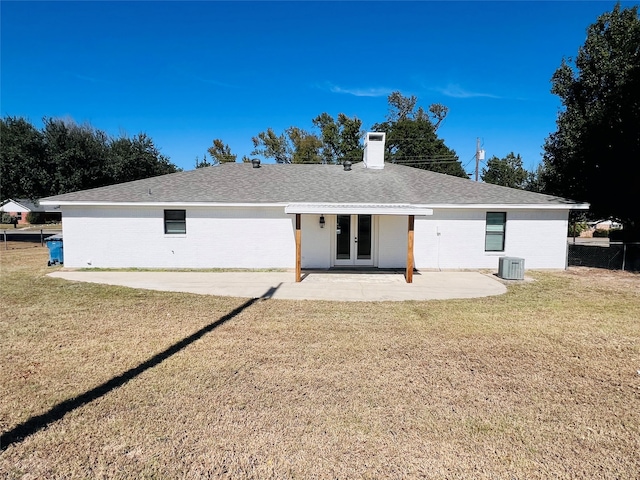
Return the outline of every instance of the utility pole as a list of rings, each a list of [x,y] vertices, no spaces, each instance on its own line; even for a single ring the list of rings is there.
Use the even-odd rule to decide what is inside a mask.
[[[484,154],[485,154],[484,150],[480,150],[480,138],[478,137],[476,141],[476,156],[475,175],[475,179],[476,183],[478,181],[479,167],[479,163],[484,160]]]

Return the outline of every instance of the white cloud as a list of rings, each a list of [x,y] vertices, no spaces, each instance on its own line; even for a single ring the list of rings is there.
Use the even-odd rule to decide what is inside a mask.
[[[334,93],[347,94],[359,97],[385,97],[389,95],[393,90],[386,88],[379,87],[361,88],[345,88],[328,83],[323,87]]]
[[[446,96],[456,98],[476,98],[480,97],[497,99],[502,97],[493,94],[487,93],[475,92],[467,90],[456,84],[450,84],[443,88],[436,88],[435,90]]]

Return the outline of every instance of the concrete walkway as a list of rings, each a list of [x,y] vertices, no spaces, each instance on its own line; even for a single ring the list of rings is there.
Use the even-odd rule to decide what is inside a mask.
[[[507,290],[505,284],[492,275],[475,272],[414,272],[413,284],[407,284],[402,273],[305,272],[301,283],[295,283],[293,272],[133,272],[111,271],[67,271],[61,270],[49,274],[49,276],[68,280],[164,291],[185,292],[198,294],[254,298],[351,301],[395,301],[445,299],[481,297],[504,294]]]

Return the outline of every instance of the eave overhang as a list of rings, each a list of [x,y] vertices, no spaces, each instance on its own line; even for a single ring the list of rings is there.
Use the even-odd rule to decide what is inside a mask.
[[[488,203],[483,204],[384,204],[346,203],[335,204],[325,203],[289,203],[271,202],[259,203],[239,202],[235,203],[219,202],[152,201],[144,202],[130,201],[126,202],[79,200],[40,200],[39,205],[59,207],[68,206],[123,207],[167,207],[171,208],[186,207],[247,207],[251,208],[262,207],[285,207],[285,212],[292,214],[298,213],[309,214],[360,214],[391,215],[414,215],[419,216],[432,215],[434,209],[448,209],[499,210],[586,210],[590,208],[589,203],[509,204]]]
[[[426,205],[430,208],[437,209],[463,209],[486,210],[494,211],[503,210],[586,210],[590,208],[590,204],[586,203],[557,203],[543,204],[539,203],[531,204],[506,204],[489,203],[485,204],[432,204]]]
[[[175,208],[180,207],[271,207],[281,207],[287,205],[286,203],[250,203],[204,202],[169,201],[153,202],[137,202],[133,201],[125,202],[101,201],[87,201],[65,200],[60,201],[48,200],[41,200],[39,204],[44,205],[67,206],[85,206],[108,207],[171,207]]]

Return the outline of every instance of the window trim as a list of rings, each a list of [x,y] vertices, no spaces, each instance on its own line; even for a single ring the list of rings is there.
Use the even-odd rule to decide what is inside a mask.
[[[507,212],[491,212],[487,211],[485,218],[485,244],[484,248],[485,252],[493,253],[494,252],[504,252],[506,243],[506,234]],[[502,215],[502,220],[501,224],[502,230],[500,231],[490,231],[488,227],[489,227],[489,215]],[[501,236],[502,240],[500,249],[488,249],[488,241],[491,237],[496,238],[494,237]],[[492,223],[493,226],[498,224]]]
[[[164,210],[164,231],[165,235],[182,235],[186,234],[186,210],[182,209],[171,209],[167,210]],[[180,213],[182,218],[168,218],[168,213],[172,214],[176,213]],[[180,230],[175,230],[176,226],[181,225],[183,226]],[[170,225],[174,228],[169,228]]]

